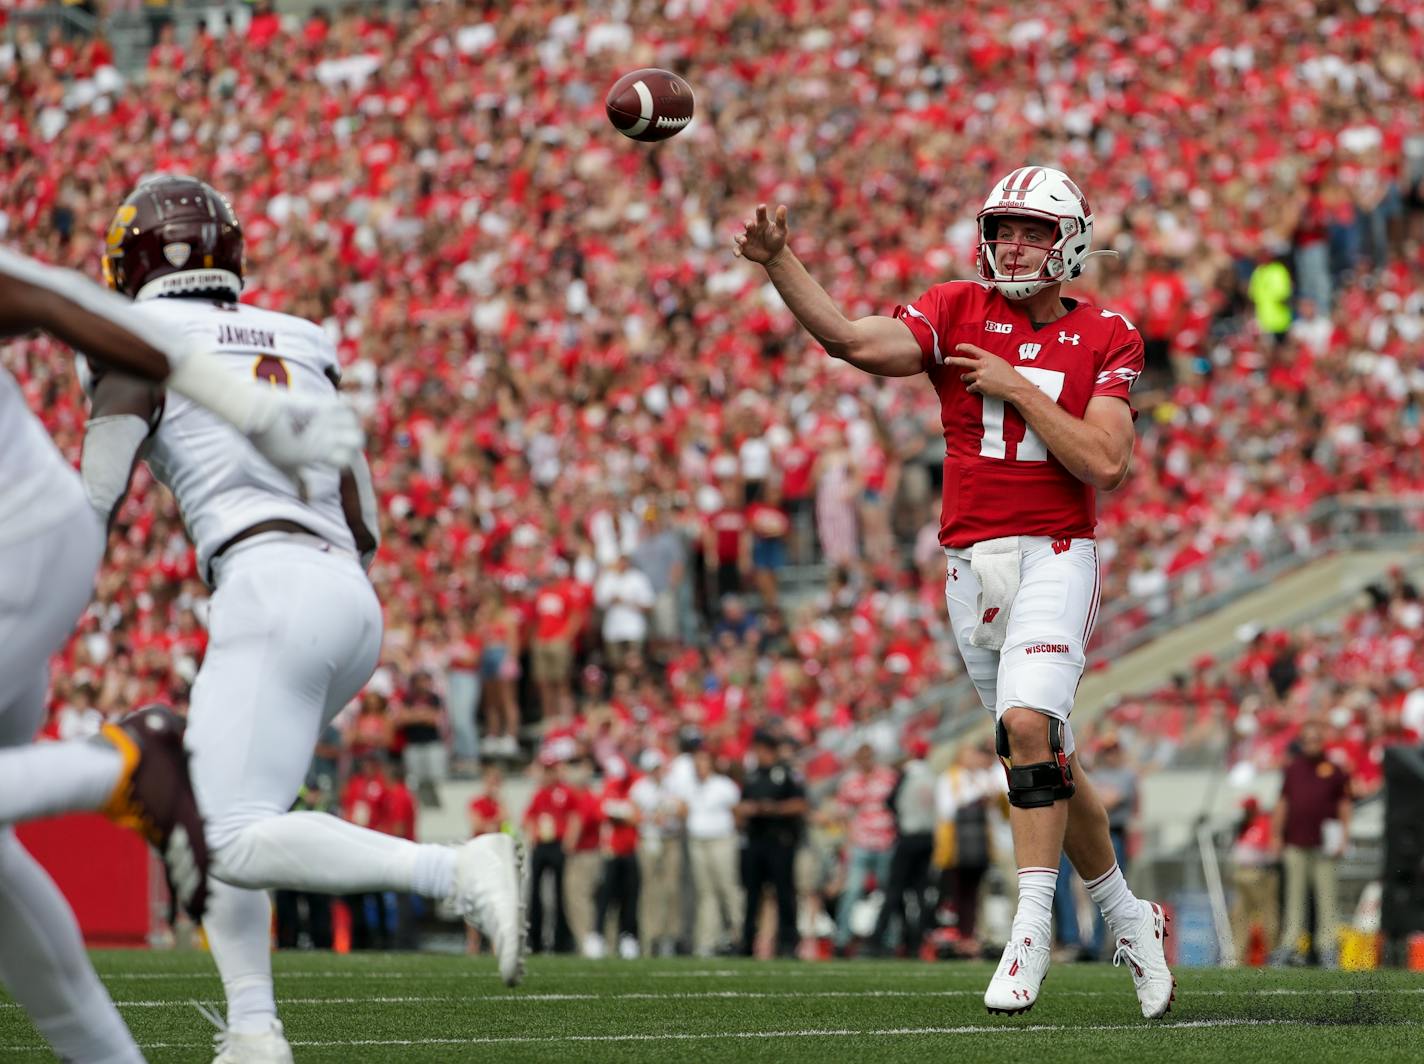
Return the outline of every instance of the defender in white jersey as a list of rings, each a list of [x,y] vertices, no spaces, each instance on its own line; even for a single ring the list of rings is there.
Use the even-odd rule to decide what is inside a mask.
[[[107,518],[125,494],[133,463],[140,455],[176,497],[206,581],[214,588],[209,614],[210,642],[191,694],[187,741],[199,806],[206,820],[214,880],[204,927],[227,994],[228,1013],[217,1060],[224,1063],[292,1060],[275,1007],[269,952],[269,887],[342,894],[392,890],[448,899],[492,936],[504,980],[513,986],[522,976],[524,938],[518,851],[510,835],[484,835],[458,848],[410,843],[319,813],[288,813],[305,778],[320,731],[369,679],[381,649],[382,611],[363,567],[377,548],[375,502],[364,457],[345,472],[318,471],[307,476],[302,490],[264,463],[241,436],[201,407],[141,381],[108,372],[90,380],[93,415],[86,431],[83,470],[92,505]],[[340,379],[336,351],[323,330],[306,320],[237,303],[242,256],[205,243],[200,224],[186,230],[188,253],[228,268],[184,271],[163,258],[144,266],[121,238],[124,265],[109,276],[139,297],[139,306],[156,328],[210,348],[235,381],[258,379],[294,396],[333,395]],[[176,229],[215,191],[192,179],[167,177],[141,185],[120,210],[133,219],[152,217]]]
[[[88,961],[74,917],[55,885],[19,843],[11,825],[30,818],[91,809],[138,830],[160,849],[176,901],[199,919],[205,907],[208,856],[182,743],[182,722],[166,710],[148,709],[106,728],[97,740],[29,745],[45,714],[48,660],[66,638],[89,599],[103,548],[103,530],[87,503],[80,478],[55,447],[9,374],[0,369],[0,977],[62,1060],[135,1063],[143,1058]],[[362,436],[354,413],[331,394],[302,401],[230,379],[202,348],[189,348],[140,318],[129,303],[68,272],[0,249],[0,337],[39,329],[126,372],[167,384],[173,393],[206,404],[271,460],[292,471],[311,461],[343,466],[360,452]]]

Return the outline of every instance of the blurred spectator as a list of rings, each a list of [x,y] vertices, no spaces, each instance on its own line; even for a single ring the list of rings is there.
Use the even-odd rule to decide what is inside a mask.
[[[550,948],[557,953],[572,952],[575,944],[567,920],[564,902],[565,850],[564,843],[578,798],[577,792],[563,780],[563,763],[554,759],[541,759],[537,772],[539,784],[526,808],[523,825],[530,849],[529,941],[531,951],[537,953]],[[546,904],[552,909],[551,926],[546,937],[545,919]]]
[[[602,865],[600,846],[603,824],[602,802],[594,789],[591,763],[579,757],[565,767],[565,777],[572,792],[568,821],[563,840],[565,858],[563,904],[572,937],[585,956],[596,958],[603,956],[604,948],[601,933],[595,934],[595,906]]]
[[[1261,808],[1257,800],[1252,796],[1243,801],[1240,819],[1235,827],[1232,849],[1232,872],[1233,894],[1230,918],[1238,964],[1259,964],[1260,960],[1253,960],[1253,943],[1259,935],[1259,954],[1262,960],[1277,940],[1280,929],[1280,881],[1277,856],[1272,847],[1272,815]]]
[[[895,820],[889,803],[897,781],[895,770],[877,763],[874,747],[863,742],[856,748],[851,767],[842,778],[836,791],[835,800],[847,824],[846,883],[837,907],[835,945],[838,951],[845,952],[852,938],[851,922],[853,910],[865,895],[872,879],[876,888],[883,892],[888,883],[892,851],[896,838]],[[885,943],[881,940],[872,943],[873,948],[883,947]]]
[[[601,955],[610,909],[617,905],[618,955],[627,961],[639,957],[639,909],[642,884],[638,856],[640,810],[629,794],[635,778],[620,758],[610,763],[600,799],[603,830],[601,849],[603,856],[601,877],[596,897],[596,910],[591,935],[602,944],[592,952]]]
[[[1262,335],[1276,341],[1285,336],[1291,324],[1292,316],[1289,302],[1293,293],[1293,287],[1289,270],[1274,253],[1263,251],[1249,281],[1249,293],[1256,309],[1256,321]]]
[[[388,713],[387,699],[369,686],[362,694],[358,713],[348,726],[345,741],[353,759],[361,759],[373,755],[385,755],[392,747],[395,735],[394,723]]]
[[[693,944],[695,955],[707,957],[730,945],[742,922],[742,896],[737,883],[739,861],[734,811],[740,799],[740,789],[729,777],[715,771],[712,753],[700,744],[692,753],[694,775],[690,782],[679,781],[677,795],[686,805],[688,846],[696,909]]]
[[[622,666],[630,653],[643,653],[648,634],[648,614],[656,602],[651,580],[640,570],[633,568],[628,557],[620,553],[609,569],[600,574],[594,586],[594,601],[603,612],[602,637],[610,665],[616,669]]]
[[[653,594],[653,602],[649,617],[649,632],[652,652],[658,660],[665,658],[671,645],[685,638],[681,623],[682,609],[679,599],[687,574],[687,546],[681,535],[671,526],[665,510],[657,506],[649,506],[645,514],[645,533],[631,555],[632,563],[648,578]]]
[[[681,930],[680,912],[681,908],[684,836],[682,832],[687,805],[673,793],[667,783],[667,764],[662,753],[650,748],[642,756],[639,766],[644,774],[634,782],[628,795],[639,811],[639,837],[638,852],[642,890],[639,923],[643,952],[650,956],[670,956],[675,953]]]
[[[478,640],[467,628],[467,619],[451,616],[445,622],[446,651],[443,663],[447,698],[447,713],[450,726],[454,773],[464,778],[473,775],[477,769],[479,754],[479,739],[476,715],[481,695],[479,664],[481,650]]]
[[[422,805],[436,808],[440,805],[438,786],[447,776],[447,749],[441,732],[444,716],[441,699],[433,687],[430,675],[422,670],[411,675],[410,684],[397,717],[396,734],[401,745],[406,780],[415,787]]]
[[[751,565],[753,586],[764,606],[771,608],[777,604],[779,592],[778,585],[779,574],[788,562],[788,539],[790,532],[790,520],[780,505],[778,494],[774,491],[748,505],[746,513],[748,528],[751,534]]]
[[[571,673],[575,640],[585,624],[589,602],[586,588],[569,575],[568,563],[557,558],[552,567],[552,575],[534,596],[533,607],[535,622],[531,649],[532,671],[538,694],[541,719],[568,718],[573,712]]]
[[[1138,773],[1128,762],[1118,735],[1110,730],[1098,740],[1091,766],[1091,783],[1107,813],[1110,838],[1118,866],[1124,876],[1128,876],[1130,866],[1127,856],[1127,839],[1132,820],[1136,813],[1138,797]],[[1094,925],[1090,953],[1105,960],[1104,947],[1105,924],[1098,909],[1094,906]]]
[[[298,949],[330,950],[333,945],[333,928],[330,895],[278,890],[272,896],[277,949]],[[330,812],[330,797],[317,779],[309,779],[296,799],[293,809],[297,811]]]
[[[742,950],[746,956],[754,956],[765,888],[772,888],[776,915],[776,954],[783,957],[796,957],[798,944],[797,901],[794,879],[794,860],[808,808],[805,789],[792,766],[779,757],[777,735],[761,728],[753,735],[752,748],[755,764],[742,783],[741,800],[734,810],[746,836],[741,868],[745,893]]]
[[[926,761],[930,746],[922,737],[909,740],[890,802],[895,821],[896,839],[884,892],[885,897],[872,940],[889,943],[892,921],[896,926],[896,932],[910,956],[917,955],[932,914],[929,901],[936,812],[937,777]],[[907,913],[905,902],[907,893],[912,900],[912,911]]]
[[[356,825],[378,831],[410,837],[405,832],[413,833],[413,803],[407,790],[389,775],[386,755],[382,752],[371,752],[362,757],[342,792],[340,805],[341,815]],[[353,950],[395,948],[401,923],[395,899],[379,892],[343,897],[351,918],[351,946]],[[404,797],[393,794],[397,787],[404,793]]]
[[[752,557],[752,539],[749,528],[747,512],[722,493],[716,508],[707,517],[703,543],[703,551],[710,583],[708,590],[709,604],[744,591],[744,578],[750,573]]]
[[[487,730],[482,750],[490,757],[517,757],[520,751],[519,740],[520,712],[516,695],[521,649],[519,613],[508,603],[504,590],[496,584],[489,587],[476,613],[476,629],[480,647],[479,673],[482,686],[481,696]]]
[[[1282,853],[1285,879],[1285,915],[1281,941],[1272,959],[1275,964],[1303,962],[1299,944],[1305,928],[1307,890],[1313,895],[1316,918],[1312,946],[1321,964],[1334,967],[1337,957],[1339,916],[1337,894],[1338,863],[1345,850],[1352,812],[1349,774],[1325,756],[1325,728],[1313,719],[1300,728],[1298,753],[1286,764],[1281,794],[1273,814],[1273,848]]]
[[[935,795],[937,820],[934,864],[943,870],[941,898],[949,901],[954,908],[958,950],[965,956],[978,956],[978,915],[981,887],[992,860],[990,806],[997,801],[1006,801],[1007,783],[991,747],[966,743],[960,747],[951,766],[938,778]]]

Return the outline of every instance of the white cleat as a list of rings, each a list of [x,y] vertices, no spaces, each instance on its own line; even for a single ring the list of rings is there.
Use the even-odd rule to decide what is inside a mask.
[[[1030,937],[1007,943],[999,965],[984,996],[984,1003],[988,1013],[1013,1015],[1027,1012],[1036,1002],[1050,962],[1050,951],[1046,945],[1036,945]]]
[[[1176,982],[1166,963],[1164,947],[1168,920],[1159,904],[1143,901],[1143,914],[1136,926],[1118,937],[1113,962],[1114,966],[1126,963],[1132,976],[1143,1016],[1150,1019],[1160,1018],[1169,1011],[1175,997]]]
[[[457,856],[454,899],[455,905],[467,922],[490,937],[502,979],[508,987],[518,985],[523,978],[527,939],[523,890],[523,850],[518,841],[508,834],[497,832],[479,836],[461,846]]]
[[[215,1038],[216,1056],[212,1064],[293,1064],[293,1056],[280,1021],[274,1020],[271,1029],[260,1034],[240,1034],[224,1029]]]

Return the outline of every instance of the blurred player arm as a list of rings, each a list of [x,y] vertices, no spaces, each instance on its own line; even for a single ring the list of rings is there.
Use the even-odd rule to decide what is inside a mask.
[[[787,211],[783,204],[771,218],[762,204],[734,241],[734,254],[762,265],[788,308],[806,330],[832,356],[872,374],[895,377],[916,375],[923,370],[921,347],[907,325],[889,316],[872,316],[848,320],[821,285],[815,281],[787,244]]]
[[[163,390],[155,384],[119,373],[111,372],[97,375],[91,389],[91,413],[86,425],[81,460],[81,473],[90,503],[106,525],[110,525],[125,497],[143,445],[156,427],[162,408]]]

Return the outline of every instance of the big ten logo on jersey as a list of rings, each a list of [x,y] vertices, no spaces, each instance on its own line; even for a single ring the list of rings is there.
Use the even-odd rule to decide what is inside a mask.
[[[255,360],[254,369],[254,379],[261,381],[266,381],[274,387],[281,388],[290,388],[290,375],[284,361],[276,356],[262,355]]]

